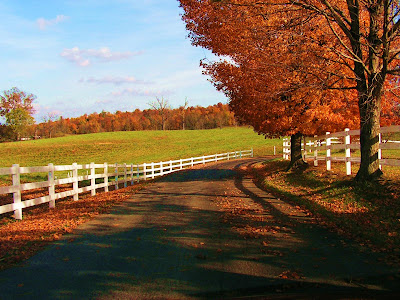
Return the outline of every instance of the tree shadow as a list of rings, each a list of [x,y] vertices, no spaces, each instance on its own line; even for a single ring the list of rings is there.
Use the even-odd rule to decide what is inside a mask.
[[[275,199],[262,198],[248,189],[241,177],[235,178],[235,185],[249,198],[241,198],[263,205],[266,220],[254,220],[244,213],[230,216],[229,222],[225,222],[227,214],[213,204],[210,198],[222,197],[221,188],[215,187],[219,181],[229,179],[236,172],[225,170],[211,169],[205,173],[192,170],[185,171],[186,180],[182,180],[181,175],[176,174],[160,179],[157,183],[135,194],[132,199],[118,206],[112,213],[100,216],[36,255],[24,264],[0,273],[0,286],[3,298],[31,298],[44,299],[67,298],[105,298],[229,298],[259,295],[302,295],[332,293],[351,295],[376,295],[380,296],[383,292],[374,287],[366,287],[364,278],[361,284],[344,284],[342,278],[352,280],[373,268],[375,264],[367,267],[362,265],[363,257],[337,245],[332,248],[326,247],[325,231],[315,227],[315,236],[322,236],[321,240],[309,239],[306,233],[297,238],[290,238],[283,225],[292,226],[302,234],[303,220],[290,218],[270,203]],[[237,227],[241,225],[275,227],[278,233],[265,236],[244,236],[238,233]],[[305,274],[303,278],[283,278],[278,276],[283,270],[299,270]],[[330,243],[340,244],[339,238],[329,239]],[[192,185],[189,190],[183,188],[182,183]],[[267,248],[262,244],[265,240],[271,245]],[[317,262],[320,266],[315,268]]]

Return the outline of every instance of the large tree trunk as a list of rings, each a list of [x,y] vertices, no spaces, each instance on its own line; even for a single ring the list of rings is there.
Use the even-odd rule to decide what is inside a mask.
[[[301,148],[302,135],[301,133],[297,133],[291,136],[291,160],[287,170],[296,169],[300,169],[304,168],[309,165],[303,160]]]
[[[360,115],[361,119],[360,124],[360,136],[361,158],[361,162],[360,167],[356,176],[356,180],[363,181],[367,181],[372,180],[382,175],[382,172],[379,168],[379,162],[378,158],[379,144],[380,122],[380,98],[374,97],[375,98],[363,99],[365,101],[360,101]]]
[[[381,98],[385,80],[388,64],[388,46],[386,42],[382,44],[382,40],[379,36],[384,9],[385,1],[379,1],[372,5],[371,4],[369,13],[370,15],[369,34],[367,38],[369,49],[367,53],[368,57],[368,73],[366,77],[364,68],[360,62],[356,62],[354,72],[357,77],[357,88],[359,100],[360,120],[360,134],[361,162],[359,170],[356,176],[356,180],[363,181],[368,181],[376,178],[383,174],[379,167],[378,153],[379,147],[380,119],[381,107]],[[360,34],[356,34],[352,42],[354,50],[358,52],[358,56],[362,62],[362,56],[360,38]],[[360,29],[358,21],[352,28],[352,33],[359,33]],[[381,58],[379,55],[382,49],[382,45],[385,49],[382,63],[380,63]]]

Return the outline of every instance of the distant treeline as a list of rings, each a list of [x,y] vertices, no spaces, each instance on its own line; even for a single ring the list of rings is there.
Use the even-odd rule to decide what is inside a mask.
[[[61,136],[69,134],[82,134],[103,132],[124,131],[156,130],[160,130],[164,128],[167,130],[180,130],[184,129],[188,130],[220,128],[228,126],[235,126],[236,122],[233,114],[230,110],[227,104],[218,103],[218,104],[206,107],[199,107],[201,106],[173,109],[166,109],[162,111],[155,109],[137,110],[130,112],[124,112],[118,111],[114,113],[106,112],[87,114],[74,118],[67,118],[59,117],[55,120],[50,118],[45,122],[33,125],[29,130],[29,137],[43,138]]]

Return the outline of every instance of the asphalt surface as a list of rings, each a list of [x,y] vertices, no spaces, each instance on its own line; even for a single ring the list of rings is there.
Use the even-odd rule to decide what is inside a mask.
[[[313,219],[297,208],[257,188],[249,178],[239,176],[235,170],[238,166],[256,162],[258,159],[244,159],[220,163],[169,175],[153,183],[113,210],[110,214],[102,215],[81,226],[72,234],[53,244],[17,267],[0,272],[0,299],[259,299],[369,299],[396,298],[400,293],[399,269],[385,265],[378,254],[369,252],[318,225]],[[223,205],[226,201],[246,208],[242,214],[232,213]]]

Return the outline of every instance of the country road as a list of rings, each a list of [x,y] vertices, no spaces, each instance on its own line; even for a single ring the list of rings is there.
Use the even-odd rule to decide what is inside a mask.
[[[336,299],[346,298],[369,299],[392,297],[400,293],[399,270],[382,264],[379,255],[361,250],[356,245],[318,225],[316,221],[300,209],[272,196],[256,187],[250,178],[241,175],[235,169],[261,160],[253,158],[218,163],[165,176],[133,195],[132,199],[118,206],[109,214],[102,215],[80,226],[71,234],[50,246],[19,266],[0,272],[0,299],[222,299],[242,298],[249,299],[307,299],[311,298]]]

